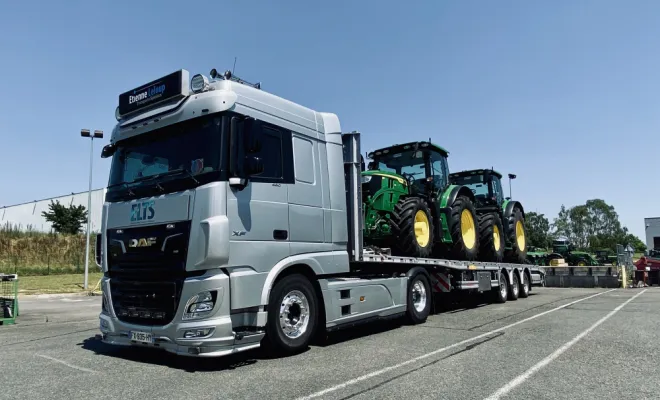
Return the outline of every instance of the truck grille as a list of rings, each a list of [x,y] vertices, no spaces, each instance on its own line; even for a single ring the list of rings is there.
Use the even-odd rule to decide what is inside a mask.
[[[176,313],[181,291],[183,280],[166,282],[144,282],[115,280],[111,279],[110,284],[113,307],[118,319],[124,322],[145,325],[165,325],[172,321]]]
[[[158,225],[119,229],[108,229],[107,234],[107,257],[112,304],[118,319],[124,322],[145,325],[165,325],[171,322],[176,314],[186,273],[185,267],[190,229],[190,221],[184,221]]]

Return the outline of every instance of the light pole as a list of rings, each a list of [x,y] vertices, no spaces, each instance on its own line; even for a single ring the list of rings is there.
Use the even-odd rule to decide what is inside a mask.
[[[86,244],[85,262],[84,283],[84,289],[87,290],[88,286],[89,256],[90,246],[91,213],[91,202],[92,180],[93,152],[93,138],[103,138],[103,131],[96,129],[92,135],[88,129],[81,129],[81,136],[84,137],[90,138],[90,154],[89,177],[88,202],[87,213],[87,221]]]
[[[514,174],[509,173],[508,176],[509,180],[509,184],[510,194],[509,199],[512,199],[512,185],[511,181],[516,178],[516,175]]]

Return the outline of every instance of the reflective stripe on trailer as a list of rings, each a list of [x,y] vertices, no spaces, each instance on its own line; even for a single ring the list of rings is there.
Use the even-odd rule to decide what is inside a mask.
[[[433,272],[431,275],[431,279],[434,292],[439,293],[439,292],[444,293],[450,292],[451,287],[449,278],[445,274],[437,272]]]

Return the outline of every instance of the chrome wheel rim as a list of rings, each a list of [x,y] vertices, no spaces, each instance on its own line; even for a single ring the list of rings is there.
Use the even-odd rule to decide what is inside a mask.
[[[503,297],[505,298],[507,293],[506,280],[503,275],[504,274],[501,274],[500,279],[500,292],[502,296]]]
[[[525,294],[529,291],[528,283],[528,279],[526,273],[523,277],[523,290]]]
[[[421,281],[416,281],[412,288],[412,300],[413,306],[417,312],[421,312],[425,309],[427,301],[427,292],[425,287]]]
[[[304,294],[296,289],[288,293],[283,299],[280,306],[279,317],[280,326],[285,336],[292,339],[296,339],[305,333],[308,327],[310,313],[308,300]]]
[[[513,281],[512,288],[514,296],[517,296],[519,292],[519,284],[517,276],[516,276],[514,272],[513,277]]]

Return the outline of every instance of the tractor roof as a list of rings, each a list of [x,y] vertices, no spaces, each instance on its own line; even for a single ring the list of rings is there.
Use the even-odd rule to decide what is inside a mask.
[[[460,176],[479,175],[483,175],[487,173],[489,173],[495,176],[499,179],[502,179],[502,174],[492,169],[475,169],[471,170],[468,170],[451,173],[450,176]]]
[[[421,149],[430,149],[439,153],[443,156],[447,157],[449,153],[447,150],[437,145],[427,141],[419,141],[415,142],[411,142],[400,144],[394,144],[394,145],[378,149],[371,152],[367,156],[372,159],[374,155],[377,156],[384,154],[395,154],[410,150],[412,150],[416,148]],[[383,152],[387,151],[387,153]]]

